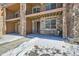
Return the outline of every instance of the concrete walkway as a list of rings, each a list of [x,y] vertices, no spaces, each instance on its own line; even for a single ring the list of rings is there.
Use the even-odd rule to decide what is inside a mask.
[[[2,54],[7,52],[8,51],[17,47],[24,42],[29,41],[25,39],[20,39],[18,40],[12,41],[7,43],[1,44],[0,45],[0,55],[2,55]]]

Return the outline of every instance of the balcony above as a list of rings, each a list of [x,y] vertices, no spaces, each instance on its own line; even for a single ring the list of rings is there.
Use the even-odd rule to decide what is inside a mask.
[[[26,18],[29,17],[37,16],[47,14],[58,12],[60,12],[64,10],[64,8],[58,8],[56,9],[45,11],[40,12],[32,14],[26,15],[25,16]],[[19,20],[21,18],[19,17],[13,17],[15,18],[10,18],[6,20],[8,21]]]
[[[58,12],[61,11],[59,12],[63,11],[63,7],[61,3],[57,3],[56,5],[56,3],[52,3],[52,5],[50,6],[54,6],[52,7],[48,6],[50,7],[46,7],[51,4],[48,4],[47,2],[48,5],[45,5],[46,3],[45,4],[41,5],[42,4],[36,4],[38,5],[34,4],[34,6],[32,3],[33,6],[30,5],[32,4],[28,4],[27,6],[25,18],[26,17],[30,17],[42,15],[47,14]],[[11,6],[7,8],[7,12],[6,15],[7,13],[6,18],[7,20],[11,20],[16,19],[20,17],[20,4],[11,5],[14,7],[11,7]],[[38,6],[38,7],[33,10],[34,9],[32,8],[36,6]],[[29,5],[29,8],[28,6]]]
[[[56,3],[58,4],[54,3],[44,3],[46,4],[33,6],[30,8],[31,7],[27,7],[26,14],[26,15],[33,14],[45,11],[52,10],[60,8],[63,8],[63,4],[61,3]]]
[[[56,12],[63,11],[65,9],[63,8],[57,8],[52,10],[42,11],[37,13],[26,15],[26,17],[31,17],[39,15],[47,14]]]

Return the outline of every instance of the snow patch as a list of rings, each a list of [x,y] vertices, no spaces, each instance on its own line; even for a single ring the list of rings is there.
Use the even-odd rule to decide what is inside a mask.
[[[38,55],[39,56],[39,55],[50,55],[50,56],[53,56],[54,55],[54,56],[59,56],[59,55],[72,55],[73,56],[73,55],[79,55],[79,46],[77,45],[70,44],[63,41],[57,41],[57,40],[47,40],[47,39],[40,39],[40,38],[35,38],[31,40],[29,42],[25,42],[18,47],[12,50],[11,50],[6,53],[3,54],[3,56],[25,56],[26,55],[26,56],[29,55],[29,52],[31,55]],[[49,49],[50,51],[48,53],[46,49]],[[38,51],[41,49],[43,52]],[[35,48],[36,45],[38,49]],[[58,49],[60,53],[57,52]],[[51,52],[55,53],[55,54],[52,54]],[[37,52],[34,51],[37,51]],[[37,52],[39,52],[37,53]],[[56,51],[56,52],[55,52]],[[49,54],[48,54],[49,53]]]

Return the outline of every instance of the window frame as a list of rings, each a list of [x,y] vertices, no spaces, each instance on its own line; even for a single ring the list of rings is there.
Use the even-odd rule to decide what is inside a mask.
[[[49,18],[45,20],[45,29],[56,29],[56,21],[55,23],[55,28],[52,28],[51,21],[53,20],[57,21],[56,20],[56,18],[51,19],[53,18]],[[49,28],[46,28],[46,21],[50,21],[50,23]]]
[[[46,3],[45,8],[46,6],[46,10],[56,9],[56,3]],[[50,5],[55,4],[55,8],[51,8],[53,7]]]
[[[35,6],[32,8],[32,13],[38,13],[38,12],[34,12],[34,9],[36,9],[37,10],[38,7],[41,11],[40,6]],[[40,11],[39,12],[40,12]]]

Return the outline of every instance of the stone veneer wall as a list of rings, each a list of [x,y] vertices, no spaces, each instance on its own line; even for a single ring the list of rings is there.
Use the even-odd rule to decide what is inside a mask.
[[[75,3],[76,4],[70,4],[68,10],[69,10],[68,19],[68,27],[67,25],[68,29],[68,36],[73,38],[69,39],[71,43],[78,42],[79,42],[79,4]]]
[[[68,32],[67,33],[68,37],[74,37],[74,29],[73,31],[74,26],[74,22],[73,11],[73,4],[68,4],[68,5],[67,9],[68,7],[67,14],[68,12],[67,16],[68,14],[67,21],[67,30]]]
[[[79,4],[74,4],[73,8],[73,12],[74,22],[74,28],[73,26],[74,33],[74,37],[79,37]]]
[[[68,37],[73,37],[71,38],[79,37],[79,4],[68,4],[67,9],[67,33]]]
[[[47,19],[43,19],[41,20],[40,29],[40,33],[43,34],[48,34],[59,35],[58,33],[58,29],[61,30],[62,30],[62,17],[58,17],[60,18],[56,18],[56,29],[46,29],[45,26],[45,22],[43,22]],[[52,19],[53,19],[53,18],[52,17]]]

